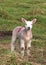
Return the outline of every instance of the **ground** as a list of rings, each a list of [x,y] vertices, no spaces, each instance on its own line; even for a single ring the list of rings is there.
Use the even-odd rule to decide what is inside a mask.
[[[1,41],[1,43],[0,43],[0,65],[46,65],[46,51],[45,50],[46,49],[45,46],[43,46],[44,44],[43,45],[39,43],[40,42],[40,40],[36,39],[35,40],[32,40],[31,55],[30,57],[24,56],[24,58],[21,58],[19,53],[18,53],[17,49],[18,49],[18,47],[16,42],[16,49],[15,52],[11,53],[11,51],[10,51],[10,42],[11,40],[10,39],[11,39],[11,36],[3,37],[3,38],[1,38],[2,41]],[[10,41],[6,43],[6,41]],[[3,42],[3,40],[6,40]],[[44,41],[44,40],[43,40]],[[41,41],[42,42],[42,41]],[[37,44],[38,43],[38,44]]]

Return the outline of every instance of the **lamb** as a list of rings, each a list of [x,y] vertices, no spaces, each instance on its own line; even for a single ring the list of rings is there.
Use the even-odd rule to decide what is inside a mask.
[[[11,52],[14,51],[15,46],[14,45],[15,42],[18,37],[19,41],[18,45],[19,44],[20,53],[23,58],[25,50],[25,46],[26,44],[26,49],[27,51],[26,52],[28,56],[30,55],[30,51],[32,38],[32,25],[36,22],[36,18],[30,21],[25,20],[27,19],[22,18],[22,22],[25,23],[25,27],[19,26],[18,26],[15,28],[14,29],[12,33],[12,37],[11,46]]]

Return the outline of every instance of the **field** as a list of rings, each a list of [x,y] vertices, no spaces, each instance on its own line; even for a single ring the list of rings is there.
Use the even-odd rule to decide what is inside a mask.
[[[25,25],[21,22],[21,18],[23,17],[28,20],[32,20],[34,18],[38,19],[37,20],[36,24],[33,25],[32,33],[33,33],[32,45],[31,50],[31,58],[28,58],[26,55],[22,60],[19,56],[19,53],[16,51],[13,53],[10,52],[10,47],[11,39],[11,35],[7,35],[1,36],[1,33],[0,36],[0,65],[46,65],[46,0],[0,0],[0,31],[11,31],[17,26],[23,26]],[[18,48],[17,45],[16,48]]]

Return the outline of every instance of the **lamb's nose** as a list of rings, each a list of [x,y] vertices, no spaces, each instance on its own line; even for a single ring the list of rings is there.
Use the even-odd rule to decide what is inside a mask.
[[[30,30],[30,27],[28,27],[28,30]]]

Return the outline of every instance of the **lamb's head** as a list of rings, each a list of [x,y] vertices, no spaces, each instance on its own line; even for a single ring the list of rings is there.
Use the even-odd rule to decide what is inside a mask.
[[[27,21],[26,19],[22,18],[22,22],[26,23],[25,24],[25,28],[28,30],[31,30],[32,29],[32,25],[36,22],[36,19],[30,20],[32,21]]]

